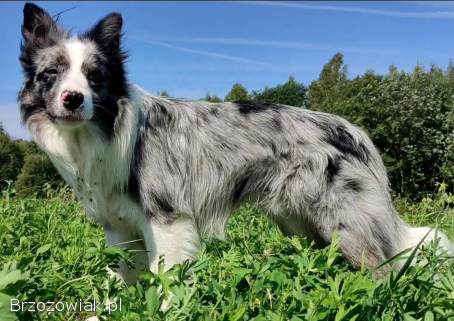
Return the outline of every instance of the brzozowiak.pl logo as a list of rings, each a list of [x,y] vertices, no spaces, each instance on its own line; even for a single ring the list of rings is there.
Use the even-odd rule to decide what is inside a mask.
[[[108,314],[118,311],[122,311],[122,303],[121,298],[117,299],[109,299],[105,302],[98,302],[95,298],[88,300],[78,300],[73,302],[57,301],[38,302],[34,301],[21,301],[17,299],[10,299],[10,311],[13,312],[65,312],[86,312],[107,311]]]

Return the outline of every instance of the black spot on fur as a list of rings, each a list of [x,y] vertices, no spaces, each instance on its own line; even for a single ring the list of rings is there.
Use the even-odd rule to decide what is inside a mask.
[[[155,131],[159,128],[170,126],[173,119],[172,115],[170,113],[166,107],[161,103],[156,101],[153,109],[149,111],[146,115],[145,124],[146,129],[151,131]]]
[[[319,128],[325,133],[325,137],[323,137],[323,141],[324,141],[337,149],[341,153],[346,156],[349,155],[354,157],[366,163],[369,159],[370,154],[369,151],[362,141],[356,142],[353,136],[343,124],[339,123],[339,121],[335,122],[318,122],[314,119],[308,118],[313,124]]]
[[[345,184],[345,188],[349,189],[356,192],[360,192],[362,191],[362,187],[360,182],[356,180],[352,179],[348,180],[347,180]]]
[[[114,134],[114,130],[115,124],[118,114],[118,108],[117,101],[120,97],[113,96],[108,94],[104,95],[100,95],[97,99],[94,99],[95,108],[94,106],[94,116],[91,121],[97,124],[102,130],[107,138],[112,138]]]
[[[290,158],[290,152],[286,151],[284,151],[280,153],[280,157],[287,160]]]
[[[129,177],[127,191],[132,200],[139,204],[143,204],[142,203],[140,192],[140,188],[138,176],[139,170],[141,168],[143,160],[143,139],[144,141],[143,133],[139,134],[139,135],[134,148],[134,152],[133,157],[132,164]]]
[[[252,163],[246,168],[242,168],[241,172],[237,173],[233,181],[232,198],[234,202],[238,202],[254,193],[262,193],[266,190],[270,191],[269,184],[269,180],[263,178],[268,177],[269,173],[274,171],[275,167],[279,163],[277,159],[273,157],[268,157]]]
[[[278,114],[274,116],[272,120],[272,128],[277,131],[282,131],[283,128],[281,119],[279,114]]]
[[[270,145],[271,149],[273,153],[273,155],[277,156],[278,153],[276,145],[275,146],[274,142],[271,142]]]
[[[172,213],[174,212],[174,208],[173,207],[167,199],[168,198],[162,197],[153,192],[151,192],[152,196],[152,198],[157,206],[159,211],[162,213]]]
[[[208,114],[204,111],[200,110],[197,110],[197,118],[202,120],[205,123],[209,123],[210,121]]]
[[[285,159],[289,159],[290,157],[290,150],[289,152],[288,148],[282,149],[284,148],[279,148],[274,142],[270,142],[270,147],[274,157],[277,159],[281,158]]]
[[[135,173],[131,173],[129,177],[128,183],[128,187],[127,191],[132,200],[136,202],[136,203],[140,203],[141,202],[140,197],[139,182],[137,177]]]
[[[238,111],[243,115],[248,115],[248,114],[264,112],[270,110],[279,110],[279,106],[275,104],[257,102],[249,101],[238,101],[234,104],[238,107]]]
[[[337,156],[332,157],[328,156],[328,162],[325,173],[326,173],[328,183],[332,183],[334,179],[334,178],[339,172],[341,168],[341,164],[342,158],[343,157]]]
[[[209,111],[209,113],[215,117],[218,117],[219,115],[219,107],[212,107]]]
[[[237,150],[237,146],[236,146],[229,142],[223,141],[225,142],[221,142],[220,145],[219,145],[222,150],[224,150],[232,152]]]
[[[161,103],[157,103],[157,107],[158,107],[160,113],[164,116],[168,116],[169,114],[169,113],[166,107],[162,104]]]
[[[310,159],[306,159],[302,165],[303,167],[304,168],[310,171],[311,172],[315,171],[314,170],[314,164],[312,160]]]
[[[147,130],[141,130],[138,137],[134,150],[134,155],[131,168],[128,185],[128,193],[132,199],[141,205],[145,210],[149,217],[155,217],[154,208],[152,212],[146,205],[145,207],[142,199],[140,181],[138,178],[140,168],[142,168],[144,156],[143,153],[144,142]],[[155,204],[160,214],[167,214],[174,213],[174,209],[168,200],[164,197],[159,195],[152,190],[148,191],[148,193],[151,197]]]
[[[233,202],[237,202],[243,198],[245,193],[244,194],[246,187],[247,186],[251,178],[252,173],[250,172],[246,172],[236,180],[233,190]]]
[[[291,173],[288,175],[287,175],[286,179],[289,180],[293,179],[296,175],[301,167],[301,166],[302,165],[298,164],[294,166],[293,165]]]
[[[366,147],[362,142],[356,142],[353,137],[351,133],[343,125],[333,126],[328,126],[325,139],[327,143],[334,147],[340,152],[345,155],[350,155],[364,162],[367,162],[369,158],[369,152]]]

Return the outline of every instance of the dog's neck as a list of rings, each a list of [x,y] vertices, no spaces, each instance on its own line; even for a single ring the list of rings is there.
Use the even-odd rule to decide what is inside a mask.
[[[93,124],[88,123],[76,128],[66,128],[60,127],[50,120],[42,120],[30,123],[29,128],[39,146],[47,153],[57,169],[68,184],[72,186],[76,193],[86,189],[92,190],[101,186],[105,193],[110,193],[115,190],[123,190],[128,181],[135,143],[136,143],[140,113],[140,109],[133,100],[124,98],[117,101],[118,111],[114,126],[114,135],[108,139],[104,136],[101,130]]]

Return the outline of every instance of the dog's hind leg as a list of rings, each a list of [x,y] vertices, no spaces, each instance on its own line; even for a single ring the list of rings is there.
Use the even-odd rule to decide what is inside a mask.
[[[273,218],[284,233],[294,235],[303,235],[314,241],[319,248],[331,243],[334,234],[337,230],[340,238],[340,248],[344,257],[356,267],[364,265],[372,269],[399,252],[401,240],[401,234],[406,231],[406,226],[396,213],[386,194],[378,188],[369,190],[353,191],[346,190],[339,184],[338,188],[328,189],[318,201],[299,205],[287,206],[287,212],[292,211],[294,215],[280,215],[275,213]],[[391,267],[387,266],[375,273],[378,275],[382,274]],[[296,204],[287,202],[283,204]]]
[[[320,211],[316,214],[310,217],[292,216],[283,216],[273,219],[280,228],[283,233],[287,235],[299,235],[306,236],[309,241],[314,241],[316,247],[321,248],[331,243],[335,231],[338,232],[340,239],[340,248],[344,257],[353,265],[357,267],[364,265],[370,268],[374,268],[387,259],[393,256],[396,252],[399,243],[399,239],[395,230],[392,230],[387,226],[388,222],[384,222],[382,218],[356,212],[351,212],[343,215],[341,210],[337,210],[333,212]],[[389,267],[385,267],[376,273],[378,275],[385,273]]]
[[[192,218],[185,216],[182,216],[169,222],[161,222],[157,219],[151,218],[147,222],[142,228],[142,232],[148,256],[148,265],[150,270],[154,272],[157,271],[160,256],[164,257],[165,268],[169,268],[176,264],[183,263],[185,260],[194,258],[198,251],[200,246],[198,233],[196,227]]]

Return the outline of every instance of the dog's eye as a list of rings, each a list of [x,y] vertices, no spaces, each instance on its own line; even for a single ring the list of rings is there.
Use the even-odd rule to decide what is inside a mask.
[[[45,70],[44,73],[49,76],[52,76],[57,74],[58,72],[59,71],[55,68],[49,68]]]
[[[94,84],[99,84],[102,80],[103,76],[101,72],[99,71],[91,71],[88,75],[88,77],[87,77],[90,82]]]

